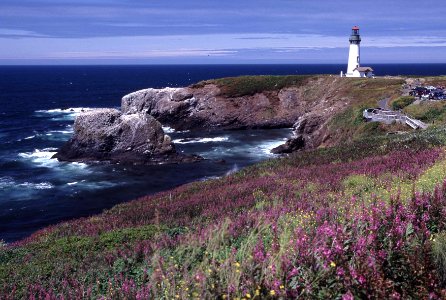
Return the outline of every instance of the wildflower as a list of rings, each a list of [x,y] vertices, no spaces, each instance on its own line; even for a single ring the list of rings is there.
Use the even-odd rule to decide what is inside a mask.
[[[334,268],[335,266],[336,268],[336,263],[332,261],[331,260],[330,266]]]
[[[277,293],[273,290],[270,290],[270,295],[273,296]]]
[[[284,289],[284,285],[280,285],[280,289]]]
[[[236,262],[235,265],[238,269],[240,267],[240,263]]]
[[[248,293],[246,293],[245,297],[249,299],[251,298],[251,295]]]
[[[260,291],[258,288],[255,292],[255,296],[260,296]]]

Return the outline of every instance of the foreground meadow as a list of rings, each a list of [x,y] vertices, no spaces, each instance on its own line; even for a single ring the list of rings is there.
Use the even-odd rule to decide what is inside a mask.
[[[258,299],[262,298],[343,299],[367,298],[380,299],[438,299],[446,297],[446,156],[445,148],[446,134],[445,128],[436,128],[425,132],[367,139],[340,146],[297,154],[285,159],[272,160],[220,179],[186,185],[173,190],[117,206],[97,216],[72,221],[47,228],[16,244],[0,246],[0,294],[2,299],[189,299]]]

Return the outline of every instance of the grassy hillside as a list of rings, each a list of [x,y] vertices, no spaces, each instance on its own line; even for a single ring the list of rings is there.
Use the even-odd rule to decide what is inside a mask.
[[[173,298],[276,298],[281,296],[314,299],[365,297],[380,298],[406,298],[445,297],[446,213],[444,209],[446,201],[443,183],[446,173],[446,158],[445,154],[446,130],[438,128],[430,131],[393,137],[377,137],[338,147],[316,150],[262,163],[221,179],[190,184],[171,191],[116,206],[100,215],[50,227],[15,245],[4,246],[0,251],[0,294],[9,299],[36,297],[41,299],[106,297],[112,299]]]
[[[298,87],[307,83],[310,78],[314,78],[316,76],[304,75],[294,75],[282,76],[265,75],[261,76],[247,76],[231,77],[204,81],[196,84],[195,87],[202,86],[206,84],[216,84],[221,90],[221,94],[227,97],[239,97],[251,95],[267,91],[277,91],[283,88],[290,87]]]
[[[278,298],[325,299],[395,299],[446,298],[446,127],[440,125],[426,130],[397,135],[378,135],[390,129],[368,128],[360,118],[363,107],[376,105],[376,100],[385,97],[398,99],[402,82],[398,79],[359,80],[336,81],[333,88],[340,96],[353,99],[330,123],[329,132],[333,137],[343,137],[344,142],[335,146],[294,154],[286,158],[266,161],[220,179],[194,183],[116,206],[102,214],[49,227],[14,245],[0,245],[0,294],[2,299],[94,299],[98,298],[115,299],[274,299]],[[310,97],[318,98],[318,91],[313,91]]]

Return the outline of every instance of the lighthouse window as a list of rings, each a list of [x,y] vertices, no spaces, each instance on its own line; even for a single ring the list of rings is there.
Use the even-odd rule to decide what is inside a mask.
[[[357,56],[357,61],[359,64],[359,56]]]

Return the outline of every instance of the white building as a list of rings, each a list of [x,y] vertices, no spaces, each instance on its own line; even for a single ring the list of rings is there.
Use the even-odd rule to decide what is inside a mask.
[[[356,67],[353,71],[352,76],[346,76],[349,77],[369,77],[369,78],[374,76],[373,71],[374,70],[370,67]]]
[[[345,74],[346,77],[373,77],[373,69],[370,67],[360,67],[360,46],[361,38],[359,34],[359,27],[355,25],[352,29],[352,33],[349,39],[350,44],[347,71]]]

